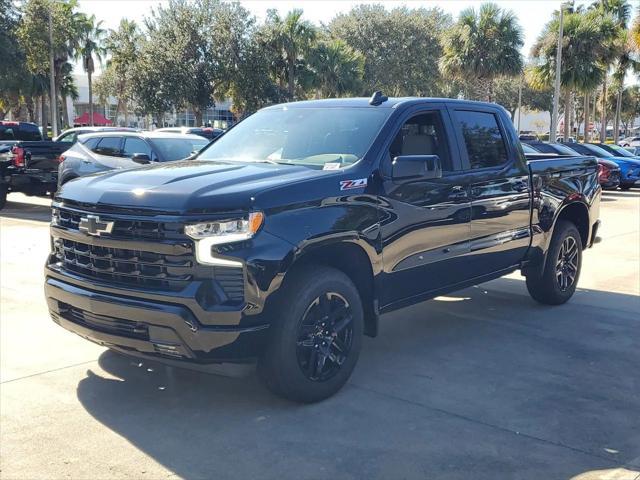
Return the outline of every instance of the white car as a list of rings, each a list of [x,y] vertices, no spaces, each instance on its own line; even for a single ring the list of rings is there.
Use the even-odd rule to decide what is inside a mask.
[[[635,147],[640,146],[640,136],[630,136],[632,137],[627,137],[619,141],[618,144],[619,145],[623,147]]]

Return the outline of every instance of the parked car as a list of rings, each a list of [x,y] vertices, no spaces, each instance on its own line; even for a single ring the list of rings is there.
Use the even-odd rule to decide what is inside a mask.
[[[637,154],[632,153],[628,148],[635,148],[633,147],[629,147],[625,148],[615,144],[593,143],[589,143],[592,145],[598,146],[609,153],[614,156],[631,158],[638,159],[640,158]]]
[[[637,147],[624,147],[624,148],[635,156],[640,157],[640,146],[635,146]]]
[[[620,184],[620,169],[617,164],[605,159],[597,158],[598,164],[598,180],[602,188],[608,190],[614,190],[618,188]],[[576,150],[571,148],[575,144],[564,144],[540,142],[530,142],[528,146],[546,154],[554,154],[567,156],[572,156],[581,155]]]
[[[315,402],[336,393],[345,383],[356,365],[364,334],[376,337],[380,314],[521,270],[531,297],[544,304],[563,304],[574,294],[582,265],[582,251],[592,245],[597,234],[601,191],[597,179],[597,163],[591,155],[526,161],[507,111],[495,104],[443,99],[390,99],[377,92],[372,98],[317,100],[267,107],[242,121],[190,161],[160,164],[77,179],[62,186],[53,204],[52,251],[46,263],[45,292],[52,319],[68,330],[122,353],[187,365],[258,361],[258,372],[272,391],[294,401]]]
[[[201,136],[210,140],[216,139],[225,132],[223,130],[218,128],[206,127],[166,127],[157,129],[154,131],[161,132],[175,133],[188,134],[192,134]]]
[[[632,136],[630,137],[624,138],[618,142],[618,146],[619,145],[623,147],[636,147],[640,146],[640,136]]]
[[[54,141],[44,140],[37,125],[24,122],[11,122],[1,121],[0,126],[0,210],[5,206],[7,195],[12,192],[20,192],[30,195],[47,195],[55,192],[57,181],[58,159],[61,153],[68,148],[68,145]]]
[[[574,156],[579,155],[573,150],[568,146],[564,144],[554,143],[550,143],[539,141],[534,141],[530,142],[526,142],[529,146],[542,153],[549,154],[563,155]]]
[[[71,180],[84,175],[115,169],[130,168],[156,162],[166,162],[184,159],[198,152],[208,144],[207,140],[199,136],[186,134],[174,134],[163,132],[110,132],[81,135],[77,143],[62,154],[58,175],[60,186]]]
[[[105,132],[121,132],[125,131],[136,132],[140,131],[139,129],[126,127],[108,126],[93,126],[95,127],[86,126],[84,127],[76,127],[68,129],[63,132],[57,137],[56,136],[55,141],[69,144],[69,146],[73,145],[77,140],[78,136],[90,133]]]
[[[571,146],[572,149],[581,154],[586,155],[593,155],[599,158],[615,162],[620,168],[620,189],[627,190],[631,188],[635,185],[640,185],[640,160],[634,158],[630,158],[622,156],[615,156],[610,153],[599,146],[588,144],[577,144]]]

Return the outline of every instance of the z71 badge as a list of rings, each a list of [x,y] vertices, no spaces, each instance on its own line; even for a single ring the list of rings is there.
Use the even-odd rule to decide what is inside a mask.
[[[364,178],[362,179],[348,180],[344,180],[340,182],[340,189],[343,190],[353,189],[358,188],[362,188],[367,186],[367,180],[368,179]]]

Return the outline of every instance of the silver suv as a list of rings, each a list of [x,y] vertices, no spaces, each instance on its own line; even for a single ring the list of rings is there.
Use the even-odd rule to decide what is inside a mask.
[[[165,162],[185,159],[198,152],[209,143],[208,139],[196,135],[156,132],[103,132],[84,135],[80,135],[77,142],[60,156],[60,163],[58,178],[58,187],[70,180],[84,175],[116,169],[130,168],[154,162]]]

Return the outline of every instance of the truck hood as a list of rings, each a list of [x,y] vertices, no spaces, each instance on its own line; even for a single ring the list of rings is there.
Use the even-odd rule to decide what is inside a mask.
[[[205,161],[192,160],[164,163],[137,168],[86,176],[66,183],[55,197],[59,200],[158,211],[169,213],[207,213],[237,211],[251,208],[258,193],[271,188],[329,175],[337,172],[310,169],[305,167],[262,163],[252,163]]]

